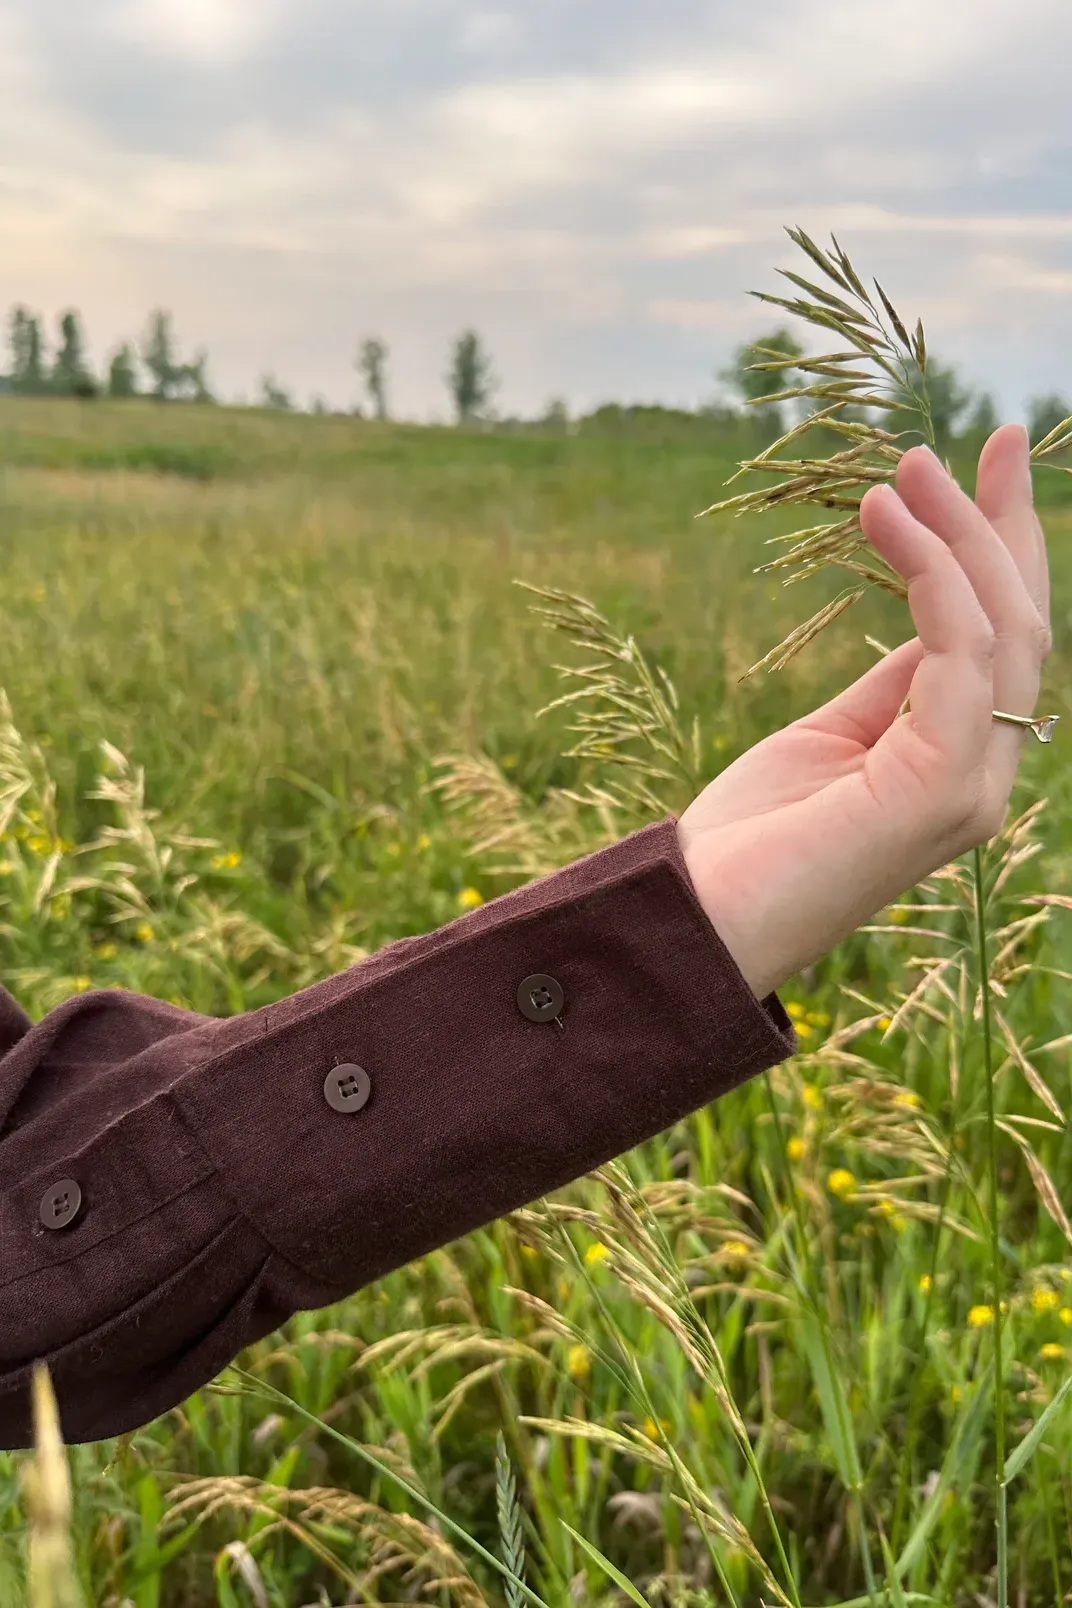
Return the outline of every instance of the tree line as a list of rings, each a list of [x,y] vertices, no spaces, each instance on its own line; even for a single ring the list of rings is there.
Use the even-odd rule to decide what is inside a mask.
[[[207,355],[203,350],[187,361],[179,360],[170,313],[157,309],[149,319],[144,339],[137,347],[126,341],[115,350],[103,375],[94,374],[88,361],[80,316],[76,310],[68,310],[59,317],[54,351],[49,353],[41,319],[21,304],[10,313],[8,338],[10,366],[5,377],[5,390],[18,395],[56,395],[89,398],[105,395],[122,399],[144,394],[164,400],[214,401],[206,379]]]
[[[129,398],[147,396],[161,402],[215,402],[207,377],[208,355],[203,348],[184,360],[179,352],[171,313],[164,309],[153,310],[140,343],[122,342],[111,355],[104,374],[94,374],[88,361],[80,316],[73,308],[59,316],[53,350],[48,350],[41,317],[21,304],[12,309],[8,325],[9,369],[0,375],[0,388],[16,395]],[[794,421],[786,403],[764,401],[773,389],[770,373],[754,370],[758,348],[775,349],[788,357],[805,355],[790,330],[782,328],[738,345],[728,365],[716,372],[729,397],[702,405],[696,416],[729,423],[747,414],[760,437],[773,441]],[[969,435],[985,437],[1001,422],[993,396],[966,386],[956,367],[928,358],[926,379],[938,443]],[[468,328],[455,339],[444,379],[458,424],[494,423],[493,399],[499,384],[486,344],[476,331]],[[369,336],[361,342],[355,361],[369,414],[380,421],[390,419],[388,364],[390,348],[380,336]],[[1072,413],[1072,402],[1052,392],[1026,400],[1028,431],[1034,443]],[[293,396],[268,373],[260,380],[260,405],[293,410]],[[565,401],[553,399],[540,422],[567,429],[570,422]],[[591,417],[672,411],[656,409],[623,409],[610,405]],[[780,370],[776,387],[786,391],[798,383],[798,370]],[[328,411],[323,401],[313,401],[312,411]],[[869,417],[868,409],[856,409],[859,418]],[[359,404],[352,411],[360,416],[366,410]]]
[[[49,352],[41,318],[20,303],[11,310],[8,327],[9,367],[0,377],[0,388],[15,395],[128,398],[145,395],[160,401],[215,402],[207,377],[208,355],[203,349],[184,361],[178,352],[171,313],[161,308],[152,313],[140,343],[122,342],[113,353],[103,374],[94,373],[88,361],[80,314],[72,308],[59,317],[53,351]],[[487,417],[496,385],[492,365],[479,334],[468,329],[455,340],[446,381],[459,423],[467,423]],[[363,340],[355,362],[373,415],[384,421],[389,415],[387,378],[388,346],[377,336]],[[288,410],[295,406],[292,395],[269,373],[260,382],[261,405]],[[323,411],[324,405],[314,403],[314,410]]]

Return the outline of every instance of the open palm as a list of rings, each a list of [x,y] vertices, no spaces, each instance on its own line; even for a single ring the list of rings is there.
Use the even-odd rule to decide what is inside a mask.
[[[834,945],[889,901],[958,854],[993,835],[1002,825],[1024,740],[1024,730],[991,720],[994,708],[1031,715],[1038,695],[1040,668],[1050,648],[1048,579],[1044,537],[1034,511],[1026,431],[1013,424],[993,433],[980,456],[974,503],[924,447],[910,450],[897,466],[896,487],[871,487],[860,506],[863,534],[905,580],[918,634],[885,657],[835,699],[761,741],[711,782],[679,819],[679,836],[696,892],[753,989],[761,997]]]

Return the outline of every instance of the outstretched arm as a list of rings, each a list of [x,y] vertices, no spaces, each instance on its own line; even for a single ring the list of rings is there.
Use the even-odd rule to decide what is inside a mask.
[[[301,1309],[327,1305],[392,1269],[580,1176],[795,1051],[795,1032],[777,997],[757,1000],[696,899],[670,819],[499,899],[429,935],[398,941],[353,968],[264,1009],[227,1019],[207,1018],[131,992],[102,990],[73,997],[33,1026],[6,995],[0,1015],[0,1233],[0,1447],[27,1445],[31,1432],[28,1385],[34,1359],[50,1364],[68,1440],[100,1439],[148,1422],[213,1377],[241,1349]]]

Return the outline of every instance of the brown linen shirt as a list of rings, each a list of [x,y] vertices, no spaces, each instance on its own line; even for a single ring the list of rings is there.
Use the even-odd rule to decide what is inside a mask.
[[[68,1441],[100,1440],[145,1424],[203,1385],[242,1349],[300,1310],[328,1305],[393,1269],[582,1175],[796,1051],[795,1030],[776,993],[758,1001],[699,903],[670,817],[427,934],[397,941],[357,965],[267,1008],[216,1019],[122,990],[96,990],[69,999],[36,1023],[0,988],[0,1448],[30,1443],[29,1379],[35,1359],[50,1365]],[[554,982],[533,985],[519,998],[519,985],[538,974]]]

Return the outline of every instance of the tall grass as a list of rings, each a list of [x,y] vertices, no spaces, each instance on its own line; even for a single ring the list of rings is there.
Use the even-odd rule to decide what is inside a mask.
[[[803,1040],[800,1055],[593,1176],[401,1271],[325,1313],[302,1315],[174,1413],[123,1441],[73,1450],[73,1566],[87,1602],[144,1608],[405,1601],[719,1603],[1060,1601],[1072,1585],[1072,1487],[1065,1457],[1072,1333],[1072,1233],[1062,1200],[1068,1174],[1067,846],[1060,748],[1027,752],[1014,810],[994,842],[940,870],[783,992]],[[769,471],[771,455],[715,442],[471,437],[366,426],[23,403],[7,410],[5,637],[0,643],[3,979],[37,1012],[91,982],[129,985],[218,1013],[251,1008],[685,804],[704,778],[772,727],[833,693],[908,623],[897,589],[855,570],[853,612],[808,655],[793,591],[753,576],[755,529],[786,545],[831,619],[840,600],[820,559],[858,564],[853,532],[792,531],[793,501],[744,524],[726,507],[690,522],[735,465]],[[148,440],[193,450],[216,429],[230,456],[210,478],[161,479],[63,459],[70,442]],[[0,1599],[18,1605],[27,1593],[18,1458],[0,1458]],[[893,474],[896,446],[876,433],[852,438],[836,496],[857,496],[866,465]],[[1048,515],[1056,620],[1063,618],[1065,510]],[[1063,711],[1067,661],[1057,640],[1045,703]],[[830,472],[812,464],[807,496],[828,494]],[[995,1295],[994,1223],[1006,1312]]]

